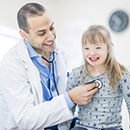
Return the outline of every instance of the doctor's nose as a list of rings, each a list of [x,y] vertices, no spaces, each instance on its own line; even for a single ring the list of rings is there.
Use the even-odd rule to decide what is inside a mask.
[[[47,35],[47,40],[54,40],[56,36],[56,34],[50,31],[49,31]]]

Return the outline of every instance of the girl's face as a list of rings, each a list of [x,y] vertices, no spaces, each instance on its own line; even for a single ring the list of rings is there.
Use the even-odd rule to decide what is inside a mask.
[[[104,67],[104,64],[108,53],[107,44],[101,43],[94,44],[90,44],[88,41],[84,46],[83,44],[83,52],[85,60],[90,64],[88,65],[91,65],[93,67],[97,67],[101,68],[99,67]]]

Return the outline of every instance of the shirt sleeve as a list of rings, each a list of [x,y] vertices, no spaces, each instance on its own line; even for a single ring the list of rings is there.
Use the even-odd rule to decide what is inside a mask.
[[[68,106],[69,110],[71,110],[74,106],[74,104],[71,100],[67,92],[65,94],[64,92],[64,97]]]
[[[129,116],[129,121],[130,119],[130,74],[127,72],[123,72],[122,75],[123,78],[122,79],[121,91],[122,91],[126,104],[128,110]],[[130,124],[129,122],[129,126],[130,128]]]

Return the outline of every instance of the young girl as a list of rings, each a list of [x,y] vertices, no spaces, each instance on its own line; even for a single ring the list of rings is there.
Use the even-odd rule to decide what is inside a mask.
[[[120,64],[115,58],[113,54],[113,48],[112,50],[113,43],[112,43],[110,34],[106,28],[100,25],[93,25],[95,26],[91,26],[83,33],[82,40],[82,46],[84,58],[84,65],[81,66],[77,68],[73,69],[68,79],[67,91],[71,90],[72,88],[77,86],[83,84],[99,79],[101,82],[102,80],[102,86],[98,91],[93,97],[91,101],[88,105],[78,105],[79,110],[78,113],[78,119],[76,122],[75,127],[70,130],[122,130],[122,125],[121,127],[122,119],[121,113],[123,98],[124,96],[129,113],[129,117],[130,115],[130,74],[126,68],[126,67]],[[70,125],[71,121],[69,121],[59,125],[59,129],[62,130],[69,130]],[[74,112],[75,110],[75,106],[72,110]]]

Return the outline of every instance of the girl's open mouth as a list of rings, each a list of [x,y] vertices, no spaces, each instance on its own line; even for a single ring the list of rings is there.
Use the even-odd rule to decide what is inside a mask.
[[[93,61],[97,61],[99,58],[100,57],[92,58],[89,57],[90,60]]]

